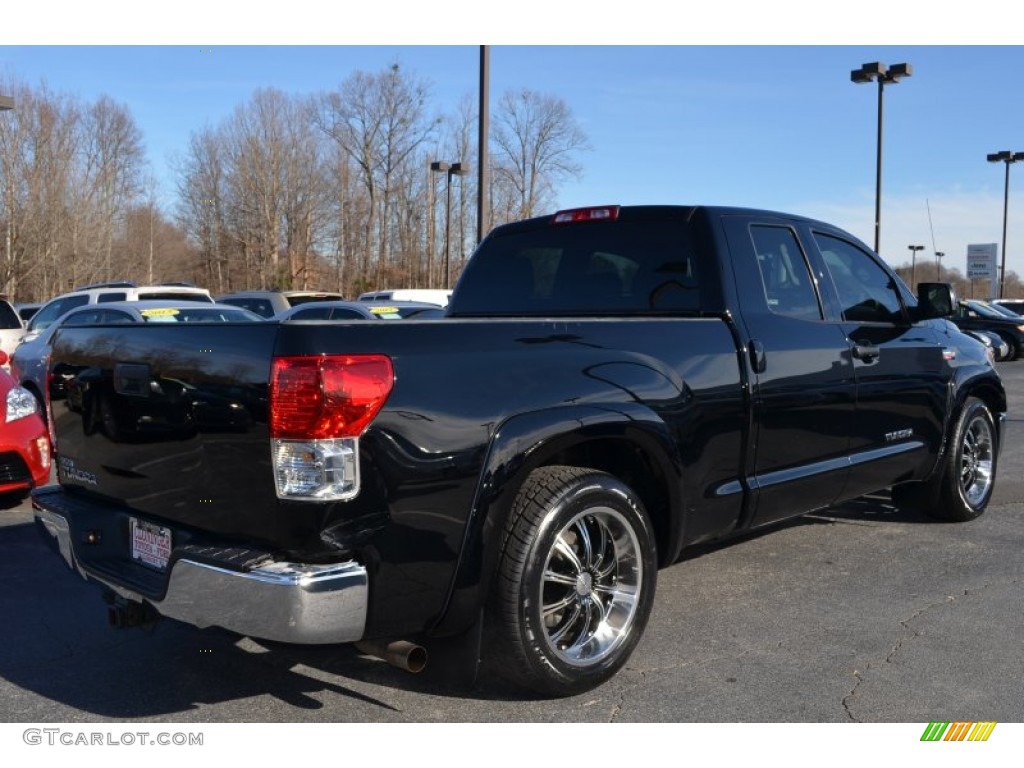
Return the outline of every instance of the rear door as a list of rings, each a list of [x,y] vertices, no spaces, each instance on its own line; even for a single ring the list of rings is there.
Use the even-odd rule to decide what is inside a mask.
[[[847,482],[849,437],[853,430],[856,387],[850,344],[840,324],[828,316],[820,285],[825,274],[813,266],[797,226],[788,220],[769,217],[728,216],[724,219],[743,322],[749,336],[747,355],[752,371],[753,440],[748,456],[748,474],[755,501],[751,523],[757,526],[831,504]]]

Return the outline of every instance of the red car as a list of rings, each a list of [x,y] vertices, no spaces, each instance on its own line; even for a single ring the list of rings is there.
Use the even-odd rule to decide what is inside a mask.
[[[0,460],[0,494],[25,492],[48,482],[51,468],[51,453],[48,429],[40,414],[38,402],[31,392],[17,385],[16,381],[2,368],[0,368]],[[9,356],[0,349],[0,366],[6,365]]]

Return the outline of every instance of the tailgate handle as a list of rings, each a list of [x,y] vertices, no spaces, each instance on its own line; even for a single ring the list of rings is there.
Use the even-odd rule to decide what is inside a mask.
[[[113,377],[113,390],[118,394],[133,397],[148,397],[150,393],[150,369],[148,364],[122,363],[117,363],[114,368]]]

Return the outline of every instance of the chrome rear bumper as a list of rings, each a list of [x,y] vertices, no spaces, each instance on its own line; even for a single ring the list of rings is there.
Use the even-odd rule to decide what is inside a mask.
[[[265,562],[249,570],[239,570],[181,557],[170,564],[165,593],[161,600],[146,596],[109,575],[89,566],[76,550],[77,544],[70,513],[65,504],[47,505],[47,493],[32,497],[37,524],[71,568],[86,579],[101,583],[125,599],[150,604],[159,614],[200,627],[215,626],[257,638],[301,644],[322,644],[352,642],[362,639],[367,616],[368,582],[366,567],[354,561],[322,565],[285,562]]]

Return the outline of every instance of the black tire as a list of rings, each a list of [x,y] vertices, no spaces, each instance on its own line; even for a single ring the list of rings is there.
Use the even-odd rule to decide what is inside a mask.
[[[485,615],[484,669],[518,687],[547,696],[566,696],[592,689],[612,677],[627,661],[643,634],[653,602],[656,584],[656,554],[650,521],[637,495],[615,477],[591,469],[552,465],[533,471],[520,489],[505,527],[498,570]]]
[[[911,483],[894,487],[892,491],[893,501],[900,507],[918,510],[936,519],[954,522],[966,522],[979,517],[986,509],[993,492],[998,460],[998,437],[994,421],[986,405],[976,398],[968,398],[958,416],[942,467],[933,480],[922,483]]]

